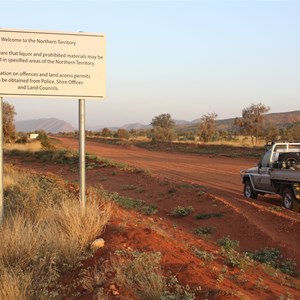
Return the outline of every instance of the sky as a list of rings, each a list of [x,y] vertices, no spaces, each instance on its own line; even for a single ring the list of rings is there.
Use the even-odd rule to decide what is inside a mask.
[[[106,35],[106,96],[104,100],[86,100],[86,127],[120,126],[130,123],[140,123],[148,125],[154,117],[163,113],[169,113],[173,119],[191,121],[209,113],[216,113],[219,120],[241,116],[242,109],[252,104],[262,103],[270,107],[270,112],[286,112],[300,109],[300,38],[300,1],[124,1],[0,1],[0,28],[74,32],[101,33]],[[15,121],[44,118],[57,118],[70,123],[77,129],[78,123],[78,99],[3,98],[14,106],[17,114]]]

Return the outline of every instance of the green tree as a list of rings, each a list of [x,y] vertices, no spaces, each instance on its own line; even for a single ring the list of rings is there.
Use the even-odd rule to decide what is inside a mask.
[[[41,129],[37,131],[34,132],[39,134],[37,138],[37,140],[39,140],[43,149],[54,149],[54,145],[53,145],[48,137],[48,136],[45,130]]]
[[[265,128],[264,129],[264,136],[267,142],[268,141],[274,141],[278,140],[279,135],[280,135],[278,128],[273,125],[267,124]]]
[[[227,139],[229,135],[229,133],[225,130],[220,129],[219,131],[218,129],[218,133],[219,137],[221,140],[222,141]]]
[[[8,143],[13,141],[16,139],[17,133],[16,135],[16,130],[14,122],[14,118],[16,114],[15,110],[13,105],[12,105],[7,102],[3,102],[3,126],[4,142]]]
[[[283,138],[290,141],[299,141],[300,139],[300,122],[296,122],[292,124],[291,124],[286,128],[285,132],[285,136]]]
[[[17,137],[15,143],[24,144],[28,143],[29,141],[29,135],[26,133],[22,132],[18,132]]]
[[[117,133],[117,137],[121,139],[128,139],[129,137],[128,131],[122,128],[121,128],[119,129],[118,129]]]
[[[112,132],[107,128],[103,128],[101,132],[101,135],[104,137],[111,137],[112,136]]]
[[[217,114],[215,113],[210,113],[205,115],[202,115],[201,119],[200,117],[199,130],[199,135],[201,139],[203,139],[204,142],[207,142],[211,140],[214,134],[216,134],[217,130],[216,128],[215,119],[217,118]]]
[[[150,124],[153,126],[153,141],[169,142],[175,139],[175,133],[174,131],[175,123],[172,119],[170,114],[159,114],[161,115],[155,117]]]
[[[135,139],[138,135],[138,131],[137,130],[133,128],[133,130],[132,128],[129,132],[130,137]]]
[[[262,135],[264,126],[263,118],[263,114],[269,111],[270,109],[269,107],[261,103],[257,103],[259,104],[252,104],[242,110],[242,117],[240,118],[236,118],[234,124],[240,127],[242,135],[243,134],[252,136],[251,137],[253,145],[254,143],[254,137],[257,144],[258,137]]]

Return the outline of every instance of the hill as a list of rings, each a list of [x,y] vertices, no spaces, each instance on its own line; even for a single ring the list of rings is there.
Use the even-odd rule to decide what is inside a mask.
[[[33,132],[37,130],[41,130],[42,129],[49,133],[68,132],[72,132],[75,130],[72,125],[62,120],[61,120],[54,118],[45,118],[41,119],[29,120],[15,122],[16,127],[17,131],[22,132]]]

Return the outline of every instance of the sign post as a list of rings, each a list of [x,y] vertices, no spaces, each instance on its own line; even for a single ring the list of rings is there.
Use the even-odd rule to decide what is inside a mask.
[[[106,45],[105,36],[100,34],[52,32],[8,29],[0,28],[0,88],[1,108],[2,106],[2,97],[57,98],[79,99],[79,158],[80,164],[79,168],[80,194],[80,199],[83,210],[85,209],[85,99],[103,99],[105,95],[105,57],[106,53],[105,48]],[[2,154],[3,131],[0,127],[1,150],[0,161],[0,174],[3,167]],[[0,198],[3,193],[3,171],[0,175]],[[3,200],[0,199],[0,222],[3,214]]]
[[[79,99],[79,159],[80,189],[80,198],[81,208],[83,213],[85,212],[86,204],[86,196],[85,189],[86,191],[85,172],[85,99]]]
[[[3,130],[3,99],[4,98],[0,97],[0,224],[2,224],[2,222],[4,215],[4,193],[3,174],[3,167],[4,169],[3,162],[3,141],[4,137]]]

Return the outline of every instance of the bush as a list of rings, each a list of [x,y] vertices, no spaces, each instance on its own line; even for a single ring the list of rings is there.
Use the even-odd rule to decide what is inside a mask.
[[[41,143],[43,149],[54,149],[54,145],[50,142],[50,138],[49,140],[47,133],[43,131],[39,131],[38,134],[39,134],[37,138]]]
[[[266,247],[262,249],[254,252],[254,253],[247,252],[246,254],[252,259],[271,266],[272,267],[278,269],[284,273],[289,275],[293,275],[295,274],[297,265],[293,260],[289,259],[284,260],[281,253],[278,249],[270,247]]]
[[[233,249],[231,249],[228,251],[223,253],[224,258],[225,256],[225,261],[224,261],[228,266],[240,268],[242,265],[242,258],[240,254],[240,253]]]
[[[279,250],[274,248],[270,248],[266,247],[253,253],[247,253],[248,256],[252,259],[269,265],[275,268],[278,265],[281,258],[281,254]]]
[[[198,249],[195,247],[193,247],[192,250],[197,257],[209,262],[212,262],[215,258],[215,256],[211,253],[210,252]]]
[[[19,144],[25,144],[29,142],[29,139],[28,134],[24,133],[18,133],[18,134],[17,138],[15,142]]]
[[[201,226],[203,227],[199,227],[194,230],[194,232],[195,234],[203,236],[208,235],[213,233],[214,229],[213,227],[205,226]]]
[[[239,241],[230,239],[230,236],[226,236],[228,237],[223,237],[223,238],[218,240],[217,243],[218,245],[222,247],[223,250],[227,252],[231,250],[237,250],[239,247]]]
[[[194,208],[191,206],[186,207],[180,206],[176,206],[178,207],[174,207],[171,213],[171,215],[177,217],[181,217],[186,216],[190,214],[194,211]]]

